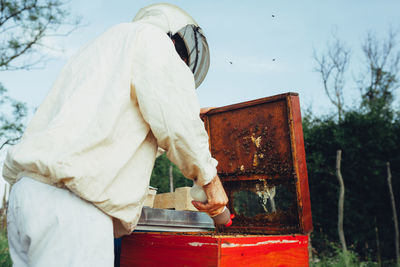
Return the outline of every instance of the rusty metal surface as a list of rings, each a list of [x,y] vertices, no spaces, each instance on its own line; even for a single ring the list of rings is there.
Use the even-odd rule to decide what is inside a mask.
[[[275,234],[290,233],[305,233],[311,231],[312,227],[307,178],[301,123],[300,108],[298,104],[298,95],[293,92],[219,108],[209,111],[203,118],[210,140],[210,149],[212,154],[218,161],[218,173],[230,199],[229,208],[236,215],[233,226],[229,228],[219,228],[218,230],[224,232],[257,233],[271,233]]]
[[[293,173],[289,130],[287,122],[287,114],[285,101],[276,101],[276,102],[261,104],[244,108],[209,115],[209,123],[212,155],[219,161],[219,172],[221,176],[232,180],[238,177],[244,177],[252,179],[256,179],[259,175],[270,178],[279,177],[292,177]]]

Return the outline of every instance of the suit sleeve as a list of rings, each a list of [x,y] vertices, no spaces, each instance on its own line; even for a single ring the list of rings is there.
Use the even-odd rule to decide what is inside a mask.
[[[193,74],[176,52],[171,40],[162,30],[152,26],[146,26],[139,31],[135,45],[132,74],[132,82],[141,112],[145,120],[150,126],[152,132],[156,138],[159,146],[167,152],[167,157],[178,166],[185,176],[201,186],[208,183],[215,177],[217,162],[211,155],[209,149],[208,136],[199,115],[200,108],[195,90],[195,84]]]

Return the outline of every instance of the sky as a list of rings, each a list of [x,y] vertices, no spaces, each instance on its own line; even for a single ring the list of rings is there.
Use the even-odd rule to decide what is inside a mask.
[[[323,1],[311,0],[292,1],[286,0],[249,0],[245,1],[235,0],[176,0],[167,2],[177,5],[187,11],[198,23],[203,28],[209,44],[211,56],[211,63],[208,75],[198,90],[200,105],[204,107],[217,107],[287,92],[299,92],[302,110],[311,108],[315,114],[327,114],[335,110],[324,92],[320,78],[314,70],[313,49],[323,52],[334,31],[352,50],[352,62],[361,62],[360,46],[368,31],[372,31],[380,38],[385,37],[390,27],[400,32],[400,0],[327,0]],[[50,58],[44,67],[27,71],[14,71],[0,72],[0,81],[8,90],[10,96],[26,103],[32,110],[40,105],[64,64],[80,47],[89,42],[109,28],[119,23],[130,22],[140,8],[159,1],[131,0],[84,0],[70,0],[68,6],[72,15],[82,16],[83,26],[66,37],[49,38],[44,41],[53,50],[46,49],[42,51]],[[350,105],[357,102],[359,92],[351,81],[355,73],[350,73],[345,93],[345,104]],[[354,63],[355,68],[354,72],[358,72],[357,63]]]

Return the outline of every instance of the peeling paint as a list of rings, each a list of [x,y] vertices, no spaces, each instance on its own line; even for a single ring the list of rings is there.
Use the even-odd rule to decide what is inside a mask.
[[[299,240],[266,240],[268,241],[258,242],[254,244],[241,244],[229,243],[225,243],[221,244],[222,249],[223,248],[240,247],[247,247],[264,245],[275,244],[299,244],[303,243]]]
[[[198,247],[202,247],[203,245],[206,246],[211,246],[209,245],[214,246],[218,245],[215,243],[210,243],[194,242],[190,242],[192,243],[187,243],[191,246]]]

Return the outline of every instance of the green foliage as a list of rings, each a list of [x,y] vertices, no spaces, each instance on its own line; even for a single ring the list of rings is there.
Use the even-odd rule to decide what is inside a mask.
[[[44,38],[57,35],[69,33],[80,25],[80,18],[71,18],[63,0],[0,0],[0,30],[1,34],[0,45],[0,71],[18,69],[27,69],[43,61],[43,56],[39,49],[43,44]],[[24,119],[27,114],[27,108],[25,104],[13,99],[6,95],[7,91],[0,82],[0,150],[6,145],[15,143],[20,137],[24,129]]]
[[[357,254],[353,251],[348,251],[344,252],[339,248],[336,247],[332,256],[328,257],[322,257],[322,258],[315,261],[311,266],[316,267],[358,267],[362,266],[365,267],[374,266],[378,266],[378,264],[370,261],[360,262],[360,261]]]
[[[392,87],[397,87],[398,82],[395,75],[389,72],[383,71],[382,69],[373,67],[371,71],[373,76],[375,80],[369,85],[365,89],[366,92],[362,95],[362,106],[367,108],[367,109],[376,113],[381,111],[385,109],[390,109],[390,106],[393,101],[393,94]]]
[[[399,73],[400,75],[400,47],[397,38],[397,33],[390,30],[386,39],[378,39],[375,34],[369,33],[362,45],[362,51],[364,55],[366,63],[366,69],[365,73],[358,82],[361,93],[361,107],[372,113],[377,113],[375,114],[390,112],[391,110],[391,105],[394,99],[394,93],[400,86]]]
[[[0,70],[18,69],[31,67],[42,61],[42,56],[38,53],[38,48],[42,46],[44,37],[48,37],[61,34],[67,34],[76,28],[80,23],[80,18],[72,18],[65,6],[65,2],[61,0],[2,0],[0,3],[0,31],[2,37],[0,41]],[[22,56],[24,56],[24,61],[17,61]]]
[[[154,187],[158,188],[157,193],[161,193],[170,192],[169,179],[169,168],[171,164],[173,167],[173,175],[174,189],[179,187],[190,186],[194,185],[192,181],[184,177],[177,166],[169,161],[165,153],[156,159],[155,165],[151,176],[150,185]]]
[[[0,151],[6,144],[11,145],[19,139],[22,134],[25,127],[24,119],[27,114],[27,109],[26,104],[15,100],[6,95],[6,90],[0,82],[0,106],[2,107],[0,113]]]
[[[8,245],[7,235],[5,230],[0,230],[0,266],[5,267],[11,267],[12,265],[11,257],[10,257]]]
[[[338,241],[337,226],[337,203],[339,186],[335,174],[335,153],[340,147],[343,151],[342,166],[342,173],[346,189],[345,197],[344,226],[347,243],[353,245],[356,252],[366,258],[376,258],[376,239],[375,226],[378,228],[380,239],[382,257],[389,258],[394,258],[394,235],[390,198],[388,192],[385,163],[390,162],[392,166],[393,186],[397,199],[400,194],[400,185],[398,179],[400,172],[400,120],[393,115],[387,116],[381,116],[375,113],[358,111],[348,111],[340,123],[329,117],[318,119],[305,118],[303,125],[308,168],[311,199],[315,233],[313,244],[318,250],[327,253],[332,250],[323,240]]]
[[[359,106],[355,109],[338,109],[339,115],[339,120],[334,119],[338,114],[317,118],[309,114],[303,119],[303,124],[314,226],[313,244],[323,257],[331,257],[333,252],[339,255],[334,257],[337,263],[340,256],[327,240],[338,242],[337,224],[338,214],[338,195],[339,187],[335,172],[336,150],[341,149],[343,153],[341,170],[345,186],[344,227],[347,244],[364,259],[376,259],[381,258],[385,261],[392,260],[395,256],[393,216],[387,182],[386,162],[390,162],[393,179],[394,197],[399,200],[400,188],[399,178],[400,170],[400,113],[394,109],[393,104],[396,90],[400,87],[400,46],[395,32],[390,31],[386,39],[378,38],[374,33],[369,33],[362,44],[363,62],[364,69],[358,73],[359,78],[357,84],[360,91]],[[328,47],[327,55],[316,58],[317,70],[324,80],[322,86],[331,100],[324,75],[331,72],[323,71],[330,67],[330,61],[320,59],[329,58],[340,60],[340,55],[335,51],[341,51],[341,45]],[[336,96],[340,98],[344,83],[340,82],[338,88]],[[319,266],[335,266],[327,264]],[[378,252],[378,242],[380,248]]]

